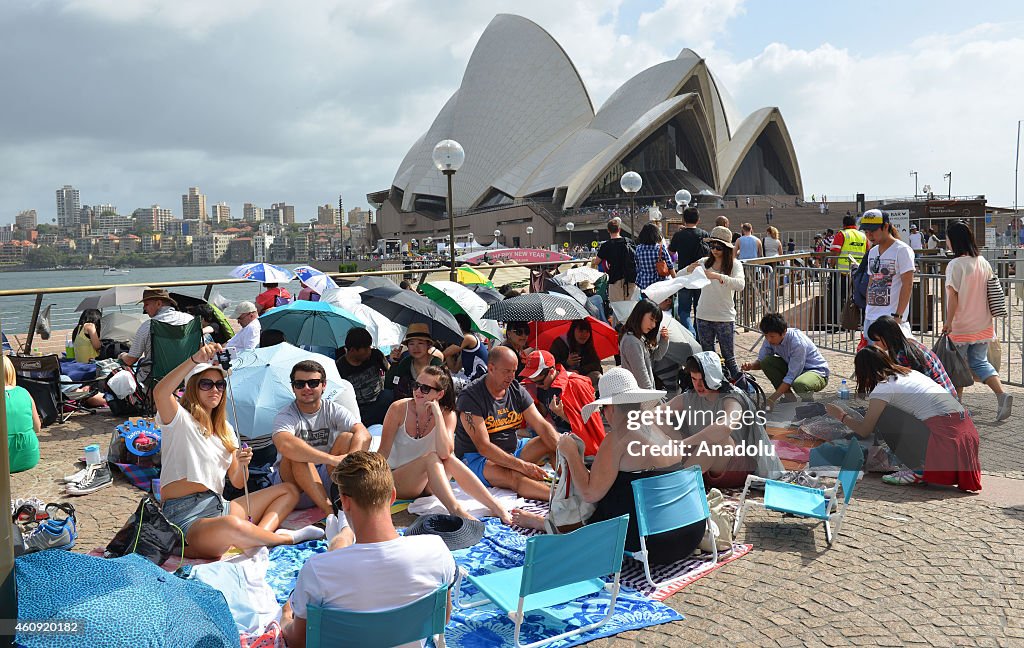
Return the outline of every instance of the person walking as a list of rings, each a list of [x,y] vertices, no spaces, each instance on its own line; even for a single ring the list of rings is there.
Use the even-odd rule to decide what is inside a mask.
[[[674,276],[675,272],[671,255],[668,247],[665,243],[658,226],[653,223],[648,223],[642,228],[638,237],[635,255],[636,259],[636,285],[640,290],[644,290],[650,285]],[[663,276],[658,270],[659,262],[663,262],[668,274]]]
[[[694,262],[687,267],[687,272],[691,272],[700,264],[704,266],[707,278],[712,282],[703,288],[697,311],[697,327],[698,339],[704,351],[713,351],[717,339],[730,377],[734,379],[741,374],[735,356],[734,345],[736,310],[734,298],[735,293],[742,292],[745,286],[745,280],[742,263],[733,257],[734,246],[731,242],[731,232],[725,227],[717,227],[712,230],[709,240],[711,256]]]
[[[890,221],[888,214],[877,209],[865,211],[860,225],[873,247],[868,251],[868,272],[870,277],[867,292],[867,303],[862,331],[867,332],[873,322],[880,317],[888,315],[898,320],[906,336],[912,337],[909,321],[910,301],[915,270],[914,253],[910,246],[900,240],[898,233]],[[866,337],[862,335],[859,349],[869,344]]]
[[[949,226],[946,233],[947,246],[953,253],[954,259],[947,264],[946,275],[947,310],[942,332],[947,334],[954,344],[965,349],[968,362],[975,375],[994,392],[997,398],[998,407],[996,420],[1001,421],[1010,417],[1012,412],[1013,396],[1004,392],[998,373],[988,359],[989,344],[995,341],[994,321],[988,305],[987,283],[993,275],[991,265],[979,253],[973,233],[965,223],[957,222]],[[957,394],[962,400],[963,388],[957,388]]]
[[[683,212],[683,226],[673,237],[669,245],[669,251],[676,254],[678,259],[678,267],[682,268],[702,258],[706,258],[711,253],[708,244],[709,233],[698,226],[700,217],[697,207],[687,207]],[[700,290],[683,288],[678,293],[678,318],[682,325],[686,328],[696,337],[696,331],[692,321],[700,296]]]

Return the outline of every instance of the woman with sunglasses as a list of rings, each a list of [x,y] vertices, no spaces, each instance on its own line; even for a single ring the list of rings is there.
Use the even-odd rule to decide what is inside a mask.
[[[506,340],[500,345],[511,348],[516,354],[518,358],[518,365],[517,374],[525,368],[528,357],[533,350],[528,343],[530,330],[527,322],[507,322],[505,330]]]
[[[221,366],[212,363],[222,348],[218,343],[206,344],[166,376],[153,388],[158,424],[162,432],[161,496],[165,517],[183,531],[185,546],[185,556],[218,559],[232,546],[243,550],[251,547],[293,544],[323,537],[323,530],[311,526],[295,531],[278,530],[279,524],[294,508],[299,498],[298,488],[292,484],[275,485],[230,502],[221,497],[227,477],[235,488],[242,488],[253,451],[248,448],[239,448],[238,437],[226,418],[226,398],[227,374]],[[174,393],[184,380],[185,391],[179,405]]]
[[[734,295],[744,290],[745,280],[742,262],[734,257],[731,231],[727,227],[717,226],[712,231],[708,239],[711,255],[690,264],[686,272],[691,272],[699,265],[703,265],[707,277],[711,283],[702,289],[696,312],[696,326],[698,339],[703,351],[714,351],[716,339],[730,379],[735,379],[741,374],[735,356],[734,344],[736,312]]]
[[[492,514],[506,524],[511,523],[511,518],[479,480],[454,454],[454,432],[456,424],[455,399],[451,376],[446,367],[428,366],[419,375],[413,386],[413,397],[399,400],[391,405],[384,419],[379,453],[386,457],[392,469],[398,499],[412,499],[431,494],[438,498],[450,514],[475,520],[457,501],[451,487],[450,480],[454,478],[463,491],[488,508]]]

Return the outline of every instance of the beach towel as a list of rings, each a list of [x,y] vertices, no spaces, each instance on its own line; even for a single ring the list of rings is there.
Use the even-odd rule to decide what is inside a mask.
[[[432,495],[418,498],[408,505],[408,512],[416,515],[441,514],[448,514],[448,511],[436,496]],[[470,514],[479,518],[493,515],[488,508],[461,490],[457,484],[452,484],[452,490],[458,503]],[[525,504],[525,500],[518,497],[514,491],[493,487],[488,489],[502,507],[508,510],[519,507]]]

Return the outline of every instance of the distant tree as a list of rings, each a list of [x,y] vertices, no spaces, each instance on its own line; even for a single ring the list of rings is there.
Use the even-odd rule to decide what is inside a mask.
[[[38,246],[28,251],[25,257],[26,265],[33,268],[48,268],[63,264],[64,259],[62,254],[54,248],[47,246]]]

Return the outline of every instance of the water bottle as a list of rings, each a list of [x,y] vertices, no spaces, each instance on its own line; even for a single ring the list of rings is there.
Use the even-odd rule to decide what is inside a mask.
[[[841,382],[841,385],[838,392],[839,398],[841,400],[850,400],[850,391],[847,384],[847,380],[843,379]]]
[[[65,348],[66,348],[65,355],[68,360],[75,360],[75,353],[73,344],[70,335],[66,335],[66,339]]]

